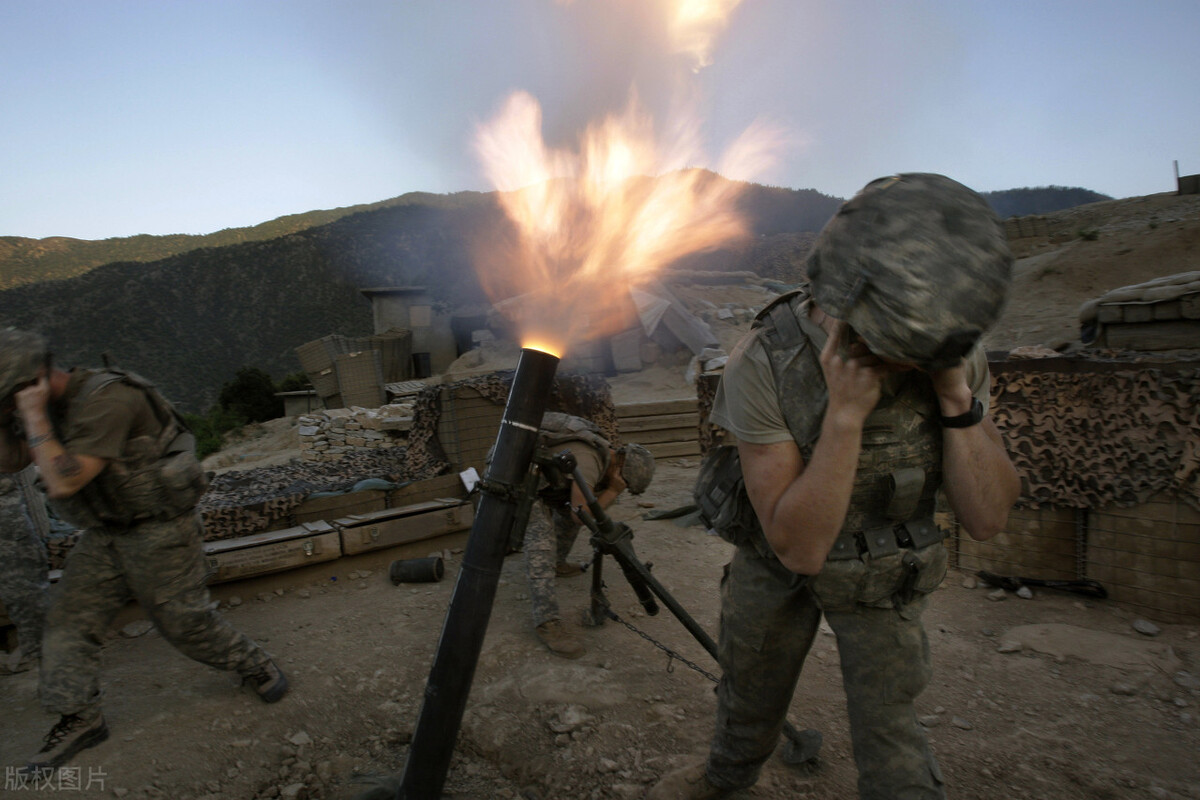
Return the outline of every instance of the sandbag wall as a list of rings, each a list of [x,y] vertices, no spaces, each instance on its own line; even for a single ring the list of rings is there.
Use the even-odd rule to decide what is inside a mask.
[[[1090,356],[993,361],[993,415],[1023,480],[1023,493],[1004,533],[981,544],[960,531],[955,539],[959,568],[1043,579],[1095,579],[1103,584],[1113,599],[1161,622],[1200,621],[1200,362],[1130,357],[1126,352],[1107,359],[1102,351]]]

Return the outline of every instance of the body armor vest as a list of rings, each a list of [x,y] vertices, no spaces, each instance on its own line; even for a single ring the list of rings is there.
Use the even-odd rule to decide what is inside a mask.
[[[865,421],[854,486],[842,531],[828,558],[857,558],[864,549],[877,556],[896,552],[901,545],[921,547],[942,539],[932,520],[936,493],[942,482],[942,438],[935,392],[923,373],[898,373],[886,379],[881,400]],[[756,316],[752,329],[764,346],[774,376],[781,411],[806,463],[810,461],[829,399],[819,358],[827,334],[808,319],[809,294],[801,290],[778,297]],[[736,544],[750,542],[764,555],[771,552],[756,518],[750,527],[743,507],[739,531],[728,537],[719,526],[714,529]],[[734,463],[724,470],[737,469],[736,484],[732,489],[729,475],[725,477],[722,498],[731,491],[744,493],[737,459],[728,453],[712,457]],[[698,482],[696,498],[704,512],[703,492]],[[704,467],[699,482],[705,481]],[[741,505],[749,507],[748,497]]]
[[[193,509],[208,485],[201,465],[195,455],[195,440],[182,417],[151,383],[131,372],[111,368],[89,374],[75,394],[66,398],[68,419],[95,392],[118,381],[140,389],[146,397],[161,427],[157,434],[136,436],[126,441],[120,456],[112,460],[91,482],[70,498],[54,499],[50,504],[60,518],[82,528],[110,525],[125,526],[148,519],[172,519]]]

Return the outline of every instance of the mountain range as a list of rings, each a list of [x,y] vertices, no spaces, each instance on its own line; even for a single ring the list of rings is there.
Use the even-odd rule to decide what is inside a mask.
[[[487,302],[472,267],[475,249],[510,240],[515,233],[491,193],[463,192],[446,195],[412,193],[373,204],[290,215],[249,228],[230,229],[202,236],[140,236],[92,241],[55,237],[44,239],[0,236],[0,325],[36,330],[47,336],[60,366],[96,366],[107,360],[150,378],[184,410],[201,412],[213,403],[222,386],[243,366],[256,366],[277,378],[300,370],[295,347],[330,333],[361,337],[373,333],[370,304],[360,290],[367,287],[427,285],[434,300],[448,310],[477,307]],[[816,234],[843,200],[817,192],[743,183],[739,203],[752,235],[736,246],[688,257],[674,266],[716,271],[748,271],[786,283],[797,280],[802,259]],[[1041,213],[1110,198],[1084,189],[1046,187],[985,194],[1002,216]],[[726,180],[709,172],[704,180]]]

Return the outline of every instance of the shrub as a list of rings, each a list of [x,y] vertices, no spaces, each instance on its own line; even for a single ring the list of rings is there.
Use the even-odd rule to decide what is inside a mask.
[[[218,404],[220,408],[241,418],[243,424],[251,422],[263,422],[281,416],[284,412],[284,401],[275,395],[277,390],[270,376],[262,370],[254,367],[242,367],[237,373],[234,379],[223,386],[218,399]]]

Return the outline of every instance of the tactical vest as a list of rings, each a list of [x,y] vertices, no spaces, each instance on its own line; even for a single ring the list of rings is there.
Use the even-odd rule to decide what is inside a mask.
[[[598,426],[586,419],[560,412],[545,412],[539,430],[537,446],[553,451],[559,446],[571,441],[581,441],[595,449],[601,455],[604,470],[608,467],[612,452],[609,440],[603,436]]]
[[[72,497],[52,500],[51,506],[60,518],[79,527],[126,526],[149,519],[169,520],[191,511],[207,488],[207,480],[195,453],[195,440],[182,417],[150,382],[133,373],[108,367],[87,377],[74,395],[67,398],[66,418],[77,413],[91,395],[105,387],[118,382],[138,388],[146,397],[161,427],[157,434],[136,436],[126,441],[120,456],[112,460],[95,478]]]
[[[866,551],[876,558],[897,552],[900,546],[920,548],[943,538],[933,522],[935,495],[942,482],[942,440],[936,395],[923,373],[907,372],[888,377],[880,401],[864,422],[862,442],[849,508],[843,527],[827,559],[832,560],[858,558]],[[757,315],[752,327],[769,359],[783,416],[805,462],[810,461],[829,399],[819,359],[826,333],[808,319],[809,294],[801,290],[778,297]],[[731,543],[753,545],[762,555],[774,557],[745,493],[736,446],[723,444],[707,456],[693,494],[705,521]]]

